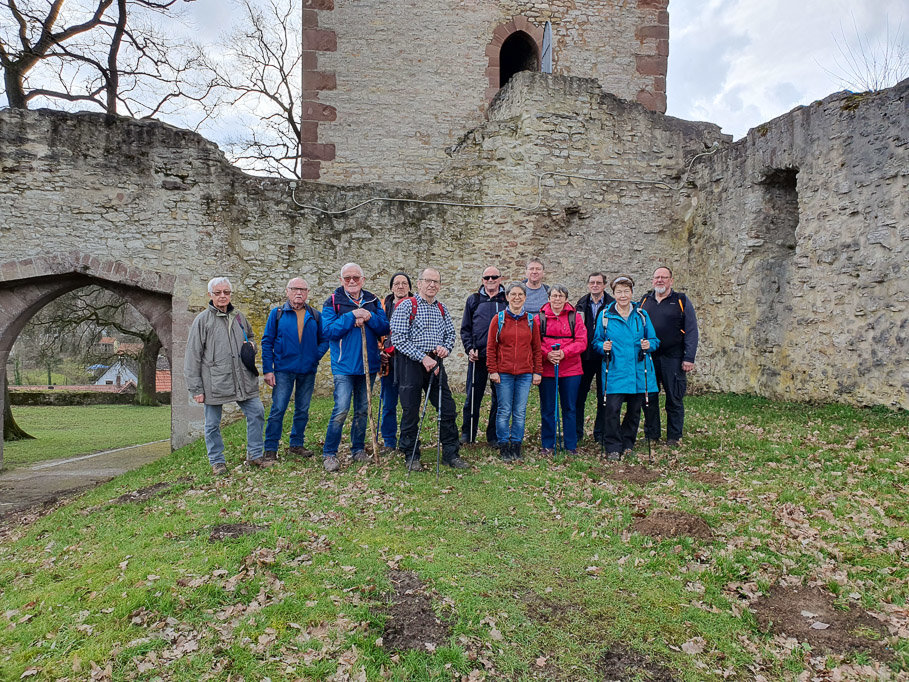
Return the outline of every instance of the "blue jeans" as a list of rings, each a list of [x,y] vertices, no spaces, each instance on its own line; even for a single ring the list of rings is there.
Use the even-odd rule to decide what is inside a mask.
[[[277,451],[281,438],[283,427],[283,420],[291,397],[296,386],[294,413],[290,438],[290,446],[302,447],[304,443],[305,430],[308,422],[310,404],[315,382],[315,372],[303,374],[275,371],[275,385],[272,390],[272,402],[265,431],[265,443],[264,450],[269,451]]]
[[[393,374],[381,378],[381,397],[382,403],[381,426],[381,435],[385,446],[393,449],[397,447],[397,416],[398,390]]]
[[[566,377],[559,377],[558,390],[562,426],[563,444],[565,449],[574,451],[577,447],[577,434],[576,405],[579,386],[583,377],[582,375]],[[553,449],[555,445],[555,431],[556,383],[554,377],[548,377],[544,376],[539,387],[541,418],[541,440],[543,448]]]
[[[246,418],[247,434],[247,460],[260,459],[263,455],[263,432],[265,416],[263,404],[257,396],[244,401],[236,401]],[[220,428],[222,413],[222,405],[206,405],[204,407],[204,437],[210,465],[226,463],[224,452],[224,445]]]
[[[532,373],[515,375],[499,373],[500,381],[496,388],[496,393],[498,397],[498,406],[496,416],[496,433],[498,442],[502,444],[523,442],[525,427],[526,406],[532,381]]]
[[[344,425],[353,399],[353,417],[350,433],[352,453],[365,449],[365,443],[366,425],[368,413],[366,384],[364,375],[334,375],[334,405],[327,429],[323,451],[323,457],[337,456]],[[369,383],[373,384],[376,374],[372,372]]]

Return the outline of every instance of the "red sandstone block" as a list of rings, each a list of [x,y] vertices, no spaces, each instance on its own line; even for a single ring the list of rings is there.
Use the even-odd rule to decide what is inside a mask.
[[[667,56],[635,55],[637,72],[642,75],[650,75],[655,76],[667,74]]]
[[[659,93],[653,93],[642,89],[638,94],[636,100],[648,109],[655,112],[665,113],[666,109],[666,98],[665,94]]]
[[[638,9],[652,9],[665,10],[667,9],[669,0],[638,0]]]
[[[335,121],[337,117],[337,112],[335,108],[317,101],[302,101],[302,112],[301,121]]]
[[[317,70],[318,66],[318,53],[310,50],[310,51],[302,51],[302,68],[305,70]]]
[[[314,142],[318,141],[318,132],[319,122],[315,121],[304,121],[301,125],[301,142]]]
[[[662,93],[666,92],[666,76],[655,76],[653,80],[653,88],[655,92]]]
[[[485,69],[485,74],[487,78],[491,79],[491,82],[499,83],[500,72],[500,68],[497,66],[490,66]]]
[[[657,43],[657,54],[661,56],[668,57],[669,53],[669,39],[665,40],[659,40]]]
[[[530,23],[527,18],[521,15],[516,15],[512,17],[512,22],[516,29],[522,31],[529,32],[532,27]]]
[[[308,28],[302,30],[302,42],[303,50],[308,50],[334,52],[337,48],[337,38],[336,34],[333,30]]]
[[[316,91],[323,90],[332,90],[336,89],[336,77],[334,72],[314,71],[303,71],[303,86],[304,90],[312,90]]]
[[[635,32],[635,38],[640,41],[651,39],[669,39],[669,26],[651,25],[638,27],[638,28]]]
[[[304,161],[302,165],[300,178],[306,180],[318,180],[320,177],[320,161]]]
[[[311,9],[304,9],[302,13],[303,28],[317,28],[319,24],[318,21],[318,11]]]
[[[304,0],[303,7],[306,9],[330,11],[334,9],[334,0]]]
[[[18,263],[15,261],[9,261],[0,265],[0,279],[7,280],[14,280],[19,278]]]
[[[496,87],[488,87],[485,92],[485,97],[487,102],[491,101],[495,96],[498,92],[500,88]]]
[[[508,21],[503,27],[507,35],[510,35],[519,29],[517,29],[513,21]]]
[[[668,11],[662,11],[657,14],[657,24],[662,25],[669,26],[669,15]]]
[[[328,161],[334,160],[335,156],[335,144],[327,144],[307,142],[301,145],[302,156],[306,159]]]
[[[491,43],[487,45],[485,52],[486,56],[490,58],[494,58],[498,60],[501,50],[501,44]]]

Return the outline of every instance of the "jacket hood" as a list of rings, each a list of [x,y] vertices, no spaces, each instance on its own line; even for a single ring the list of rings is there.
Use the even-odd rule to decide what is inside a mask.
[[[369,303],[379,302],[379,299],[372,293],[365,289],[361,289],[361,295],[362,299],[360,305],[362,306]],[[345,298],[343,300],[349,300],[347,293],[342,285],[336,288],[334,295]]]
[[[504,286],[500,284],[498,289],[495,295],[491,296],[486,292],[485,288],[482,284],[477,291],[478,294],[482,296],[484,295],[488,298],[491,299],[505,292]]]

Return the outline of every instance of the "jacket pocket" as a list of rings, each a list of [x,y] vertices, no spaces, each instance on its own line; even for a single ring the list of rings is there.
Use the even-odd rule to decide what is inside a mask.
[[[235,389],[233,371],[229,365],[225,368],[220,366],[210,368],[210,392],[212,398],[232,398],[235,394]]]

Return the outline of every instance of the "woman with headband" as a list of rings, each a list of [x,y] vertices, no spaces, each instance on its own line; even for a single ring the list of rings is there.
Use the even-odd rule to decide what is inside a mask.
[[[659,342],[648,314],[632,301],[634,281],[628,275],[619,275],[611,281],[610,286],[616,300],[601,311],[597,319],[593,343],[596,351],[604,356],[603,371],[605,402],[604,445],[609,460],[620,460],[622,453],[627,458],[632,456],[639,425],[642,405],[646,393],[656,391],[657,387],[650,352],[659,348]],[[627,405],[625,415],[620,424],[620,413],[623,402]]]

